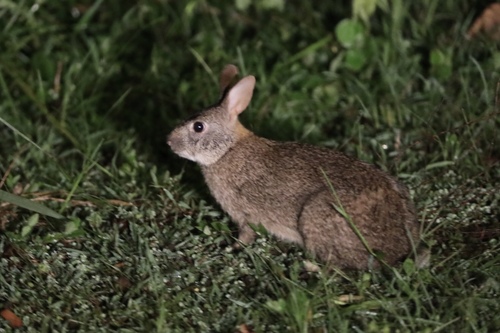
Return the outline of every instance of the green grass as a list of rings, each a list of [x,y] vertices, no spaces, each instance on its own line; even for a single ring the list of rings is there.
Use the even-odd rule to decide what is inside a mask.
[[[0,332],[239,332],[241,324],[257,332],[500,332],[500,105],[494,103],[499,99],[500,44],[481,38],[466,42],[464,35],[472,21],[488,3],[461,0],[429,1],[378,1],[377,11],[360,14],[359,24],[344,20],[344,31],[339,22],[351,17],[351,7],[341,2],[306,2],[258,1],[247,7],[245,1],[80,1],[0,1],[0,190],[43,204],[39,207],[2,194],[0,205],[0,308],[10,308],[24,323],[17,331],[0,318]],[[398,175],[410,188],[419,212],[424,237],[432,252],[431,268],[416,271],[410,260],[396,268],[370,272],[306,272],[302,265],[308,253],[263,234],[256,243],[236,253],[228,250],[237,229],[211,198],[196,166],[171,154],[164,136],[187,115],[216,101],[218,73],[227,62],[237,64],[242,73],[257,76],[257,89],[242,122],[260,135],[281,140],[296,140],[337,148]]]

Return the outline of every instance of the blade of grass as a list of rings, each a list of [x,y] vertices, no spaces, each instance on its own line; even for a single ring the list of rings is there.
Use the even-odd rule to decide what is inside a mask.
[[[9,70],[7,66],[1,66],[0,68],[6,70],[7,74],[11,76],[17,84],[24,92],[38,107],[46,117],[49,122],[58,130],[80,151],[83,151],[82,146],[78,140],[71,134],[64,124],[58,121],[46,108],[45,104],[41,103],[34,92],[27,83],[19,79],[17,75]],[[17,110],[8,89],[1,71],[0,71],[0,84],[7,95],[12,108],[16,111]],[[43,150],[26,136],[11,126],[0,117],[0,121],[20,135],[29,142],[35,145],[38,149]],[[111,173],[97,162],[97,167],[103,172],[110,177],[114,177]]]
[[[282,63],[277,65],[274,69],[275,72],[284,67],[287,66],[313,52],[327,44],[331,39],[330,35],[327,36],[311,44],[287,59],[286,61]]]
[[[4,201],[33,212],[58,219],[65,218],[62,215],[45,206],[28,199],[10,193],[2,190],[0,190],[0,201]]]
[[[92,6],[88,9],[80,20],[75,28],[75,30],[79,32],[84,30],[86,29],[89,22],[93,17],[103,2],[103,0],[99,0],[95,2],[94,2]]]
[[[10,129],[15,133],[22,137],[24,139],[31,144],[41,151],[43,151],[41,147],[34,142],[20,131],[8,122],[1,117],[0,118],[0,122],[2,123]]]
[[[85,176],[94,166],[98,165],[98,163],[94,160],[97,153],[101,147],[102,145],[102,140],[94,149],[87,160],[84,162],[84,166],[83,169],[78,175],[74,182],[72,187],[70,191],[66,197],[65,201],[62,206],[59,212],[63,212],[68,206],[70,201],[81,182]]]
[[[212,70],[208,65],[201,55],[193,48],[191,47],[189,47],[190,52],[191,52],[196,59],[202,66],[205,70],[210,76],[214,81],[215,84],[218,85],[217,77],[216,76]]]
[[[29,84],[21,80],[18,75],[12,71],[6,66],[2,64],[3,66],[1,67],[13,80],[18,86],[35,104],[39,109],[46,117],[49,122],[58,130],[76,147],[81,150],[81,145],[75,137],[69,132],[65,126],[61,123],[51,114],[50,114],[45,105],[38,99],[37,95],[31,88]],[[0,72],[0,80],[2,83],[2,87],[7,93],[8,89],[6,85],[4,85],[4,79]]]
[[[370,254],[382,264],[388,267],[391,267],[384,262],[371,248],[366,240],[350,216],[345,210],[342,205],[338,196],[337,195],[332,183],[331,182],[322,167],[321,170],[334,197],[338,204],[332,203],[335,210],[344,217],[349,224],[356,235],[359,238],[363,245]]]
[[[484,92],[486,101],[490,101],[489,88],[484,72],[481,66],[478,62],[474,57],[470,57],[470,59],[472,62],[476,67],[478,72],[479,72],[483,86],[484,87],[483,92]]]

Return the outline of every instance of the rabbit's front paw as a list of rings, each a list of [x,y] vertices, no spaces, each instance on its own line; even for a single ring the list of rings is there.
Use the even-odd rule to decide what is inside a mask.
[[[238,242],[235,242],[235,244],[233,244],[233,248],[237,249],[241,248],[241,245],[248,245],[254,242],[254,241],[256,237],[256,233],[255,232],[249,225],[245,224],[239,228]]]

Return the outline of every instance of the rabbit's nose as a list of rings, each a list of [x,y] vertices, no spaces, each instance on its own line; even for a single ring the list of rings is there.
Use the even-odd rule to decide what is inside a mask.
[[[171,134],[169,134],[166,139],[166,143],[172,148],[177,145],[178,145],[178,138],[177,138]]]

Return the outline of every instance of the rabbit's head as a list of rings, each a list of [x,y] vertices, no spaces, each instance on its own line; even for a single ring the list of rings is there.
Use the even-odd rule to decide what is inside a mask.
[[[220,159],[241,137],[250,133],[241,124],[238,119],[238,115],[245,110],[251,100],[256,79],[252,76],[247,76],[243,78],[230,89],[230,84],[238,73],[237,68],[233,65],[227,65],[222,72],[220,78],[220,91],[221,93],[219,102],[213,106],[207,108],[191,117],[174,129],[167,138],[167,142],[173,151],[180,156],[198,163],[202,165],[209,165],[214,163]]]

